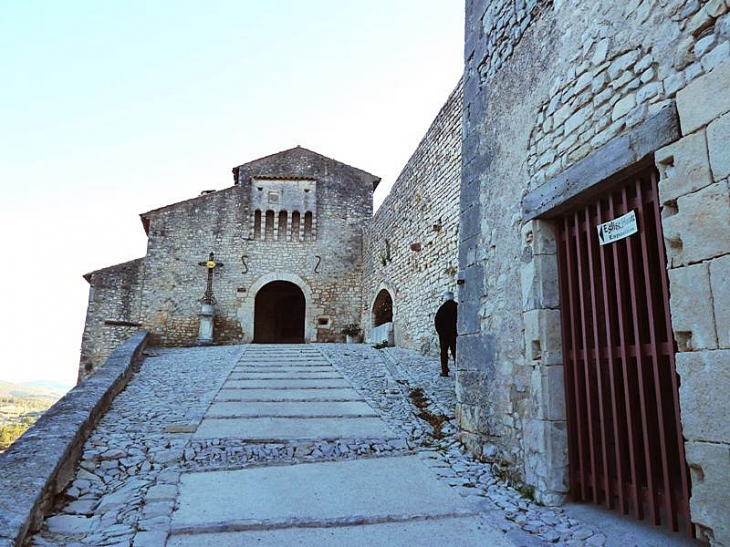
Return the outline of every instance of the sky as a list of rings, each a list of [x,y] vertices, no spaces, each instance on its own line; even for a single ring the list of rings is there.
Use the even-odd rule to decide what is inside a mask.
[[[146,255],[146,240],[139,213],[232,185],[231,167],[299,145],[380,176],[383,180],[375,196],[376,207],[382,201],[460,77],[463,65],[463,1],[451,0],[129,0],[122,2],[90,0],[1,0],[0,13],[0,295],[4,309],[0,319],[3,347],[0,357],[0,379],[15,382],[46,380],[75,384],[89,289],[82,274]]]

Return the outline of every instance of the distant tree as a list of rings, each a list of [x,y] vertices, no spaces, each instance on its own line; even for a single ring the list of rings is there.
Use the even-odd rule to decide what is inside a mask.
[[[0,450],[5,450],[31,426],[29,424],[13,423],[11,424],[5,424],[0,426]]]

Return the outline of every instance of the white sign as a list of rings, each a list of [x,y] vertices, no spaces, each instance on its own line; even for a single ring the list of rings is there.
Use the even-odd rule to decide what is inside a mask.
[[[628,213],[611,221],[601,224],[597,226],[598,236],[600,245],[605,245],[620,240],[638,232],[635,212],[633,210]]]

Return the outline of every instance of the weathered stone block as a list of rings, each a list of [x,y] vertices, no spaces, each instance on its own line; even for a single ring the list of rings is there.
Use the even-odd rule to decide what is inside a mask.
[[[680,393],[680,403],[683,431],[685,438],[690,441],[697,440],[730,443],[730,422],[727,418],[727,395],[730,391],[730,350],[677,353],[676,358],[677,371],[681,378]]]
[[[719,347],[725,349],[730,348],[730,254],[716,259],[710,263],[710,279],[714,304],[716,328]]]
[[[663,217],[664,236],[669,264],[673,267],[694,263],[730,253],[730,198],[727,181],[710,185],[700,190],[678,198],[676,214]]]
[[[716,181],[726,178],[730,173],[730,153],[728,153],[728,147],[730,144],[730,112],[711,123],[707,129],[707,141],[709,149],[709,157],[713,175]]]
[[[556,234],[553,222],[548,220],[535,219],[524,224],[522,228],[522,237],[523,245],[530,245],[533,255],[544,254],[555,254],[557,251],[557,245]]]
[[[621,99],[615,104],[612,113],[612,120],[615,121],[629,113],[636,104],[636,94],[632,93]]]
[[[526,463],[526,476],[532,479],[531,483],[536,487],[538,494],[565,494],[568,490],[568,465],[567,432],[566,423],[561,421],[556,422],[540,420],[528,420],[525,426],[524,435],[525,452],[529,455],[534,453],[538,457],[528,457]]]
[[[562,347],[561,314],[560,310],[554,309],[529,310],[523,314],[524,323],[526,360],[528,364],[538,362],[543,365],[562,364]]]
[[[697,132],[657,151],[655,155],[655,159],[661,178],[659,182],[659,188],[660,198],[663,203],[674,200],[679,197],[707,186],[713,182],[711,174],[704,132]]]
[[[457,346],[457,369],[462,370],[493,372],[495,364],[495,357],[494,336],[487,334],[471,334],[458,337]]]
[[[551,366],[538,366],[534,368],[531,377],[531,413],[534,418],[553,421],[558,420],[566,420],[564,368],[561,364]]]
[[[686,457],[691,471],[692,493],[690,501],[690,506],[692,521],[712,530],[716,545],[730,545],[730,490],[728,486],[730,482],[730,444],[715,444],[703,442],[687,442],[685,446]]]
[[[670,306],[673,332],[680,352],[694,351],[704,349],[717,349],[717,338],[710,290],[709,267],[705,263],[669,270],[670,290]]]
[[[681,126],[683,134],[688,134],[709,123],[716,118],[730,110],[730,95],[727,91],[730,87],[730,59],[715,67],[712,71],[699,78],[677,93],[677,106],[679,113]]]
[[[536,255],[528,262],[522,262],[521,279],[523,311],[538,309],[555,309],[559,307],[559,293],[557,255]]]

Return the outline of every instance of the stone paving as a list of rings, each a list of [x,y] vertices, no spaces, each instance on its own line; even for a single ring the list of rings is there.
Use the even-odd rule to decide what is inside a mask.
[[[149,349],[142,367],[89,438],[74,481],[61,496],[55,512],[28,544],[38,546],[152,546],[235,545],[251,541],[259,545],[322,544],[363,545],[605,545],[607,538],[560,508],[545,508],[532,503],[498,478],[502,470],[496,464],[481,462],[462,452],[453,421],[455,399],[453,378],[439,377],[437,361],[411,351],[392,348],[377,350],[365,345],[320,344],[303,346],[233,346],[186,349]],[[421,408],[414,406],[412,396],[420,390]]]

